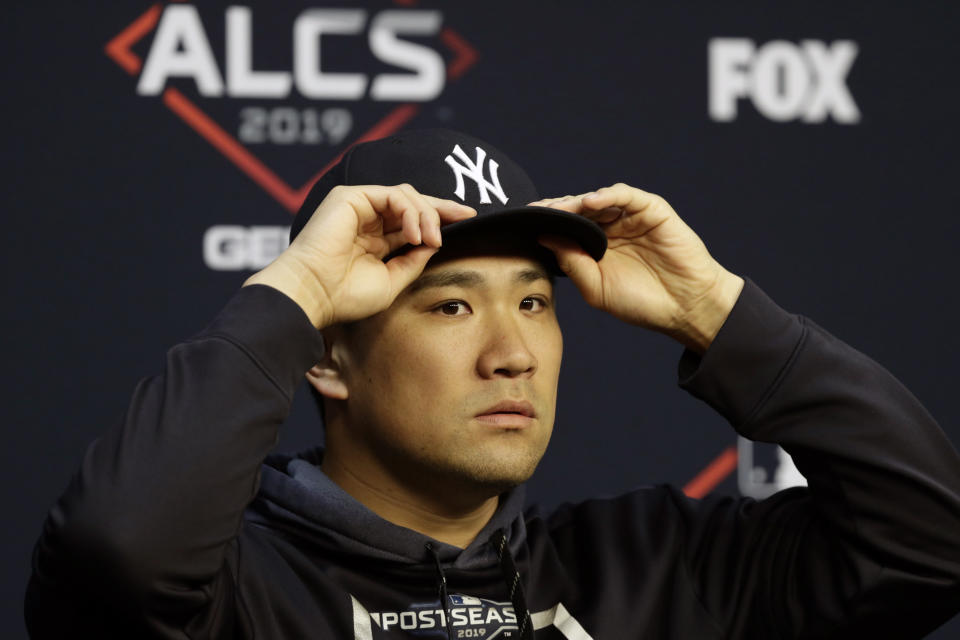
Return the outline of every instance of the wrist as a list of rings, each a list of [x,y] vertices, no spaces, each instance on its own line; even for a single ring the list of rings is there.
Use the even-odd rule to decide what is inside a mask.
[[[281,292],[295,302],[303,311],[315,327],[319,329],[328,326],[332,323],[332,308],[324,290],[312,273],[302,267],[297,260],[282,255],[263,269],[255,273],[244,282],[243,287],[258,284],[269,286]]]
[[[721,271],[713,287],[697,301],[696,305],[690,309],[678,329],[671,331],[670,335],[694,352],[702,355],[710,346],[735,305],[744,286],[744,279],[720,267]]]

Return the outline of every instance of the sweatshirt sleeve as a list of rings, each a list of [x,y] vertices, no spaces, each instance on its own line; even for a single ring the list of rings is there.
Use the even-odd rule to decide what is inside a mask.
[[[295,302],[270,287],[258,285],[241,289],[205,331],[168,351],[163,373],[138,383],[122,422],[90,445],[69,487],[50,512],[34,552],[33,573],[26,599],[26,617],[32,637],[195,637],[185,631],[192,626],[229,628],[231,617],[233,578],[228,568],[231,543],[240,531],[243,511],[257,493],[260,464],[277,441],[279,426],[288,414],[294,390],[306,371],[322,357],[322,338]]]
[[[702,359],[687,351],[680,363],[681,386],[716,409],[747,439],[781,444],[794,458],[810,487],[785,490],[762,502],[713,498],[698,502],[677,497],[688,534],[684,561],[703,604],[731,637],[810,638],[919,638],[960,611],[960,458],[944,433],[917,400],[885,369],[803,317],[787,314],[749,280],[731,315]]]

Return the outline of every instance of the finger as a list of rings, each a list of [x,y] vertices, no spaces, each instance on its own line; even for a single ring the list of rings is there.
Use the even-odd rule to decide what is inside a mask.
[[[452,202],[429,196],[423,196],[429,203],[438,202],[445,202],[456,206],[447,209],[449,215],[445,215],[443,210],[435,210],[440,217],[441,226],[447,224],[463,219],[467,219],[476,215],[476,211],[474,209]],[[386,248],[381,257],[390,253],[410,243],[405,234],[403,229],[392,226],[383,233],[383,239],[386,243]],[[442,245],[442,240],[437,246]]]
[[[399,241],[398,246],[406,245],[406,240],[402,236],[402,229],[388,234],[359,234],[355,240],[356,245],[363,249],[365,253],[375,256],[379,259],[383,259],[387,255],[393,250],[392,244],[390,240],[390,236],[395,236]]]
[[[419,245],[422,240],[422,235],[420,229],[420,213],[411,203],[402,209],[402,225],[403,235],[408,242],[413,245]],[[399,200],[401,196],[390,196],[394,199]]]
[[[555,236],[542,236],[537,239],[539,243],[552,251],[560,268],[575,284],[586,302],[592,306],[599,307],[602,301],[602,275],[597,262],[576,242],[566,238]]]
[[[409,244],[406,238],[405,238],[402,230],[396,230],[391,232],[383,234],[382,238],[385,243],[386,247],[385,251],[382,253],[381,258],[402,247]]]
[[[391,285],[391,302],[422,273],[428,261],[439,249],[435,247],[423,246],[418,246],[403,254],[393,258],[386,263]]]
[[[530,204],[534,206],[543,206],[561,210],[581,215],[590,219],[599,224],[607,224],[617,219],[622,213],[621,209],[614,207],[608,207],[597,210],[585,206],[583,198],[591,194],[582,194],[575,196],[566,196],[559,198],[538,201]]]
[[[392,203],[390,197],[397,192],[402,193],[406,199],[410,200],[409,194],[416,194],[424,200],[441,214],[441,219],[451,221],[468,218],[476,215],[476,211],[470,207],[456,202],[419,193],[415,188],[410,185],[384,186],[380,185],[335,186],[340,198],[348,200],[361,216],[362,221],[378,214],[397,218],[402,211],[394,210],[392,204],[402,201],[395,198]]]
[[[615,221],[623,215],[624,210],[617,207],[608,207],[597,210],[592,210],[584,208],[580,211],[581,215],[601,225],[605,225]]]
[[[363,197],[361,199],[366,201],[367,207],[355,205],[355,209],[360,216],[361,228],[367,231],[373,231],[373,225],[382,224],[384,232],[402,229],[410,244],[421,244],[419,225],[420,212],[414,203],[399,186],[362,185],[356,188]]]
[[[402,215],[402,209],[394,210],[400,203],[391,200],[392,188],[376,185],[359,185],[357,186],[337,186],[331,192],[331,196],[337,191],[339,199],[349,205],[357,216],[359,233],[372,233],[378,228],[399,228]]]
[[[649,207],[659,200],[659,196],[622,183],[618,183],[607,187],[604,187],[583,196],[583,206],[588,209],[593,210],[616,207],[632,212],[639,212]]]
[[[384,231],[396,229],[396,219],[399,218],[400,227],[407,242],[414,245],[419,245],[423,241],[420,229],[420,218],[421,212],[400,186],[386,187],[386,197],[385,206],[381,208],[374,204],[385,220]]]
[[[643,235],[672,218],[678,218],[668,203],[657,195],[620,183],[609,187],[605,187],[585,197],[583,205],[585,209],[601,212],[605,209],[621,209],[623,214],[604,223],[604,229],[610,237]]]
[[[431,207],[421,214],[421,232],[424,239],[424,243],[429,246],[439,248],[442,244],[442,239],[440,229],[441,223],[439,213]]]
[[[425,197],[421,194],[409,184],[400,185],[401,189],[407,196],[419,211],[419,229],[423,243],[429,246],[436,247],[441,246],[442,242],[440,231],[440,219],[439,214],[435,208],[427,201]]]
[[[559,197],[545,198],[532,202],[528,203],[528,206],[536,206],[551,207],[555,203],[564,200],[569,199],[575,197],[571,195],[566,195]]]
[[[454,201],[422,194],[424,198],[438,213],[443,224],[446,224],[476,216],[477,214],[476,210],[466,205]]]
[[[441,225],[475,216],[476,212],[473,208],[453,201],[421,194],[409,184],[396,186],[364,185],[345,188],[351,196],[361,195],[360,199],[353,196],[351,200],[359,216],[361,229],[372,230],[372,225],[382,222],[384,236],[400,229],[403,233],[403,241],[397,246],[395,238],[389,242],[390,250],[407,243],[418,245],[425,241],[440,244],[439,232],[434,233],[429,230],[436,227],[434,223],[437,219]]]
[[[582,196],[564,196],[566,197],[540,201],[544,203],[536,206],[543,206],[573,213],[579,214],[582,208],[581,203]]]

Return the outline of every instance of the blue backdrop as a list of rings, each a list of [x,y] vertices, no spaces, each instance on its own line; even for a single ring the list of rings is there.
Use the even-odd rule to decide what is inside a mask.
[[[960,439],[951,358],[958,356],[957,221],[957,6],[946,3],[751,3],[487,2],[252,3],[150,3],[146,0],[95,6],[78,3],[13,4],[4,21],[5,139],[3,165],[6,435],[2,481],[5,509],[0,635],[25,638],[21,609],[32,545],[50,506],[67,483],[86,445],[121,415],[136,380],[159,370],[164,349],[200,329],[248,275],[282,248],[286,228],[310,181],[354,141],[406,128],[449,125],[490,141],[526,167],[545,195],[559,195],[624,181],[664,195],[728,269],[753,279],[783,306],[806,315],[887,366],[925,403],[956,444]],[[555,439],[530,488],[531,498],[547,505],[667,481],[701,494],[711,490],[763,495],[785,476],[775,451],[740,443],[722,419],[675,387],[677,345],[594,312],[566,281],[560,285],[560,312],[567,343]],[[311,400],[301,392],[279,446],[298,450],[323,437]],[[931,637],[944,639],[960,633],[956,619]]]

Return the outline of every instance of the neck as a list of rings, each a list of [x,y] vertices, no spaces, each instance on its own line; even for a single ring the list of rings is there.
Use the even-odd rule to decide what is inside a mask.
[[[496,511],[499,500],[498,495],[474,499],[446,500],[442,494],[428,494],[407,488],[400,484],[355,468],[328,451],[324,456],[321,468],[328,477],[349,494],[379,516],[393,523],[419,532],[436,540],[462,548],[466,547],[474,540]]]

